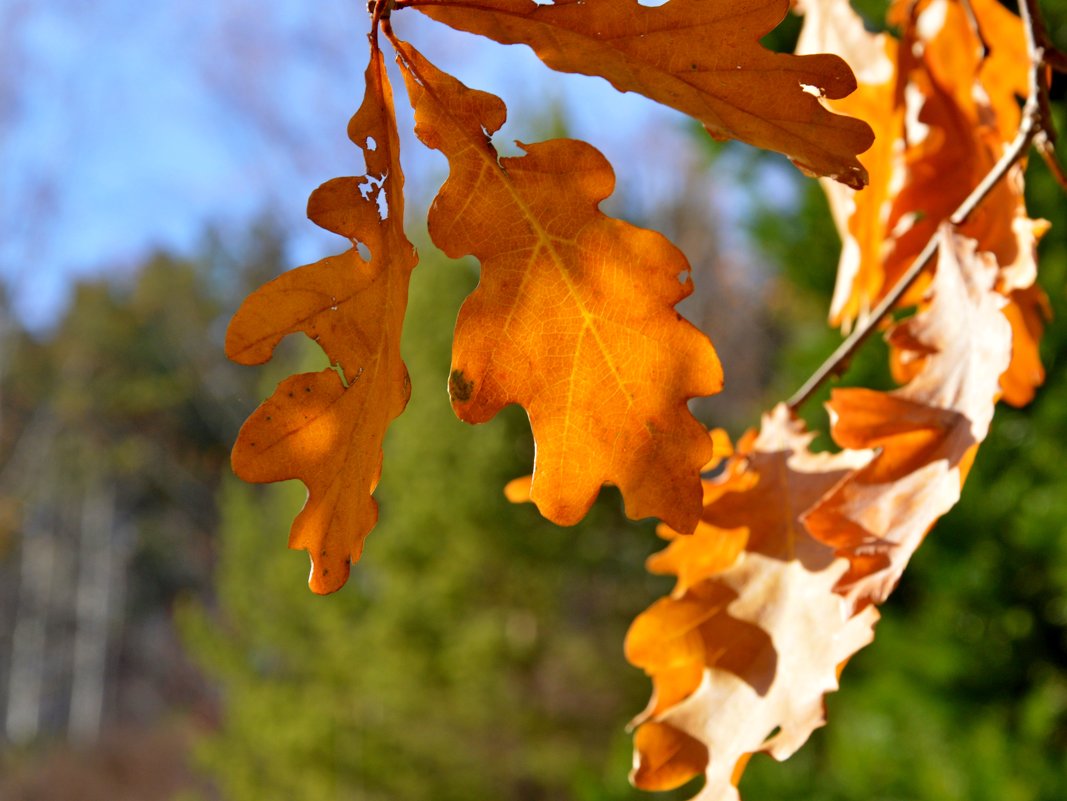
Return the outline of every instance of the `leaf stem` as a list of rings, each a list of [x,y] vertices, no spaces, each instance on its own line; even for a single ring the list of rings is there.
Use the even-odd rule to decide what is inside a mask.
[[[1057,63],[1067,63],[1067,58],[1053,48],[1040,18],[1036,0],[1022,0],[1019,5],[1031,65],[1030,90],[1024,106],[1016,135],[997,162],[947,220],[953,226],[961,225],[1012,167],[1024,159],[1033,143],[1038,140],[1039,152],[1050,150],[1055,134],[1051,126],[1046,76],[1048,67],[1058,68]],[[853,355],[894,307],[931,262],[937,251],[938,238],[935,232],[908,269],[872,311],[867,319],[854,330],[787,401],[788,407],[794,411],[806,402],[829,377],[843,371]],[[1053,169],[1054,175],[1063,176],[1062,170]]]

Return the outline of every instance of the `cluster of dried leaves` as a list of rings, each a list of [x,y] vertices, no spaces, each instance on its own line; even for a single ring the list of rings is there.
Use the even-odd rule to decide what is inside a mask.
[[[378,516],[374,499],[386,427],[405,407],[411,388],[398,348],[410,277],[418,259],[403,230],[403,184],[392,95],[378,34],[391,40],[423,144],[445,154],[451,170],[428,215],[429,235],[448,256],[477,256],[482,280],[462,307],[455,333],[449,390],[455,412],[467,422],[484,422],[512,402],[526,408],[537,445],[533,476],[508,488],[510,498],[533,500],[547,518],[566,525],[582,518],[605,482],[620,487],[630,517],[659,517],[669,546],[649,561],[649,570],[677,576],[676,588],[635,619],[626,643],[627,657],[653,679],[653,700],[636,722],[634,783],[648,789],[671,789],[704,772],[703,800],[732,798],[749,755],[762,751],[785,759],[823,722],[823,701],[849,657],[872,639],[877,610],[932,524],[953,505],[999,399],[1025,404],[1044,377],[1037,350],[1048,303],[1036,285],[1035,244],[1046,224],[1027,218],[1022,193],[1023,157],[1037,135],[1044,64],[1030,27],[992,0],[899,0],[890,13],[902,36],[868,33],[846,0],[807,0],[798,56],[768,52],[758,42],[787,12],[787,0],[673,1],[652,9],[632,0],[388,0],[373,7],[365,97],[348,130],[366,160],[365,176],[331,180],[311,194],[309,217],[352,242],[347,252],[291,271],[251,294],[230,323],[226,352],[239,363],[262,364],[285,335],[301,331],[322,345],[334,368],[290,377],[248,419],[233,450],[233,468],[249,482],[301,479],[310,494],[290,533],[290,547],[309,550],[315,593],[341,588]],[[810,452],[811,436],[782,404],[732,448],[721,432],[709,433],[687,410],[687,400],[719,391],[723,375],[711,342],[673,309],[693,289],[685,256],[661,235],[604,215],[598,207],[615,185],[611,166],[589,143],[562,139],[522,145],[523,156],[500,159],[489,138],[505,121],[501,99],[461,84],[393,34],[389,16],[404,6],[458,29],[529,47],[555,70],[603,76],[621,91],[635,91],[699,118],[710,133],[778,151],[823,180],[844,245],[831,317],[835,324],[871,328],[894,303],[916,311],[887,330],[898,391],[837,390],[829,405],[837,454]],[[700,479],[713,457],[726,462],[715,480]]]

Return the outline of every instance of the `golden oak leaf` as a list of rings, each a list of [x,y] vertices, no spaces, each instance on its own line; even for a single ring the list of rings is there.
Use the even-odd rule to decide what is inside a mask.
[[[1008,296],[1008,303],[1003,310],[1012,328],[1012,357],[1008,368],[1000,379],[1004,400],[1011,405],[1019,407],[1025,406],[1033,399],[1036,389],[1044,383],[1045,371],[1040,359],[1039,345],[1046,323],[1051,318],[1051,307],[1044,290],[1035,284],[1027,288],[1014,291]]]
[[[699,686],[705,668],[713,666],[747,677],[766,677],[773,674],[774,666],[762,663],[774,659],[774,652],[767,633],[757,626],[729,615],[726,608],[739,597],[737,593],[720,582],[704,580],[680,595],[660,599],[635,619],[626,637],[625,648],[626,657],[632,664],[645,670],[653,682],[653,696],[646,710],[638,718],[638,722],[657,715],[690,696]]]
[[[668,725],[649,721],[639,726],[634,733],[635,751],[646,756],[635,766],[632,779],[635,786],[651,791],[668,791],[676,788],[705,771],[708,760],[707,748],[698,740]]]
[[[923,48],[932,47],[931,70],[940,85],[953,88],[957,104],[968,110],[969,116],[978,117],[983,106],[990,107],[1002,141],[1009,141],[1014,137],[1021,118],[1020,100],[1027,96],[1029,88],[1029,61],[1023,24],[1020,18],[996,0],[966,0],[969,7],[955,0],[893,0],[886,20],[904,29],[913,29]],[[977,76],[976,83],[959,80],[960,76]],[[975,25],[980,33],[981,41],[975,36]]]
[[[988,52],[980,67],[979,80],[991,105],[1003,141],[1010,141],[1017,131],[1021,117],[1021,106],[1018,101],[1026,97],[1030,90],[1029,58],[1024,27],[1020,18],[996,0],[969,0]]]
[[[976,243],[951,233],[947,226],[941,229],[938,265],[925,308],[899,326],[906,334],[898,340],[912,344],[922,364],[906,387],[888,393],[862,389],[836,389],[829,405],[834,440],[846,449],[878,448],[878,455],[807,514],[804,522],[815,537],[833,546],[853,563],[840,588],[857,606],[884,601],[895,586],[908,561],[936,520],[955,504],[978,444],[986,437],[999,391],[999,380],[1011,357],[1011,326],[1002,311],[1005,300],[994,288],[997,269],[989,254],[976,253]]]
[[[688,399],[720,390],[722,371],[711,342],[672,308],[693,289],[685,256],[661,235],[603,215],[597,205],[613,191],[614,174],[601,153],[583,142],[562,139],[522,146],[522,157],[499,158],[488,137],[502,125],[506,111],[498,97],[471,89],[436,69],[408,45],[394,40],[415,113],[417,136],[449,159],[450,173],[430,211],[429,230],[434,242],[452,258],[472,254],[482,261],[481,282],[460,310],[454,341],[450,393],[456,414],[470,423],[487,421],[507,404],[519,403],[527,410],[537,448],[529,495],[544,515],[557,523],[574,524],[585,514],[604,482],[620,487],[630,517],[657,516],[682,530],[693,530],[700,514],[700,469],[711,457],[711,439],[685,406]]]
[[[984,62],[977,58],[980,44],[959,0],[936,0],[915,5],[914,23],[906,27],[900,53],[901,79],[905,82],[904,99],[907,121],[903,132],[905,150],[899,185],[886,225],[890,233],[884,258],[886,290],[902,275],[930,238],[997,162],[1006,146],[986,87],[981,82]],[[1042,225],[1027,219],[1023,191],[1023,165],[1019,165],[995,186],[959,229],[961,233],[978,241],[980,250],[993,253],[1002,269],[1000,287],[1006,291],[1031,285],[1036,275],[1034,249]],[[1005,108],[1016,104],[1014,93],[997,100],[996,107]],[[1025,61],[1013,68],[1025,75]],[[1018,121],[1017,107],[1011,116]]]
[[[408,4],[439,22],[507,44],[527,43],[547,66],[559,71],[604,77],[620,91],[639,93],[700,120],[713,137],[737,139],[786,154],[802,169],[858,188],[866,182],[866,174],[855,156],[871,146],[871,131],[864,122],[830,113],[819,103],[819,97],[842,98],[855,88],[854,78],[839,57],[825,54],[802,56],[773,53],[760,46],[759,40],[781,22],[788,9],[788,0],[673,0],[657,7],[647,7],[634,0],[560,0],[547,4],[524,0],[413,0]]]
[[[251,293],[236,313],[227,332],[226,355],[243,364],[260,364],[270,359],[276,345],[289,333],[303,332],[321,346],[337,369],[292,376],[279,384],[275,392],[246,421],[233,448],[232,465],[238,476],[253,483],[301,479],[310,493],[290,532],[289,547],[308,550],[313,564],[309,584],[316,593],[334,592],[346,582],[351,562],[359,559],[365,538],[377,521],[377,505],[372,496],[380,474],[384,433],[389,423],[403,411],[410,393],[408,374],[398,351],[410,275],[418,258],[404,234],[402,186],[392,95],[380,50],[372,45],[365,98],[349,126],[351,139],[362,149],[368,173],[363,178],[336,178],[317,189],[308,201],[309,217],[319,225],[365,245],[372,254],[368,263],[355,246],[346,252],[288,272]],[[379,201],[387,203],[387,216],[383,219]]]
[[[667,548],[649,557],[646,564],[650,573],[676,575],[678,579],[675,594],[682,593],[733,564],[748,542],[748,529],[743,527],[725,529],[714,526],[702,520],[691,535],[680,535],[668,526],[661,525],[658,530],[663,537],[672,540]],[[713,489],[705,492],[705,505],[710,503],[729,486],[709,481]],[[746,472],[741,485],[755,482],[755,475]],[[739,491],[736,486],[729,491]]]
[[[924,243],[940,222],[964,198],[1001,155],[1006,143],[1014,137],[1020,118],[1018,98],[1027,92],[1029,69],[1021,20],[994,2],[970,3],[974,19],[960,0],[923,0],[913,5],[905,31],[901,68],[920,92],[912,92],[913,112],[919,123],[908,146],[926,146],[923,125],[946,131],[934,148],[911,158],[920,183],[913,198],[931,195],[939,199],[919,203],[915,208],[929,210]],[[1037,272],[1032,253],[1036,237],[1028,228],[1022,194],[1021,166],[988,197],[960,230],[978,241],[980,249],[995,253],[999,266],[1022,273],[1008,282],[1007,290],[1031,285]],[[956,161],[972,163],[970,182],[960,188],[952,186],[953,176],[942,174],[940,184],[931,175],[950,161],[954,146]],[[959,151],[955,136],[962,135],[965,148]],[[904,259],[915,249],[901,244]],[[975,21],[981,32],[980,40],[974,29]],[[900,198],[902,207],[909,198]],[[926,166],[932,159],[937,165]]]
[[[935,521],[955,502],[978,445],[986,436],[1011,348],[1011,327],[1002,310],[1006,302],[995,286],[998,270],[993,257],[946,226],[940,229],[938,266],[921,310],[889,333],[912,375],[908,385],[889,393],[860,389],[836,390],[830,405],[834,440],[844,449],[834,455],[809,453],[810,437],[782,406],[764,418],[759,437],[745,436],[721,476],[706,482],[704,513],[696,537],[661,532],[672,541],[666,552],[650,559],[650,568],[679,576],[673,595],[658,601],[636,619],[627,637],[626,656],[651,676],[654,696],[636,723],[634,783],[647,789],[671,789],[704,772],[707,781],[697,800],[738,799],[736,787],[750,754],[762,750],[784,760],[823,722],[822,695],[835,688],[842,663],[871,639],[876,604],[888,596],[910,556]]]
[[[725,430],[718,428],[709,431],[712,446],[712,459],[703,467],[705,471],[714,469],[725,459],[733,454],[733,444]],[[531,496],[532,475],[524,475],[516,478],[508,482],[504,489],[505,497],[513,504],[533,502]],[[668,538],[676,536],[676,532],[666,526],[661,525],[658,531],[667,533],[663,535]],[[709,484],[704,482],[705,494],[708,490]],[[699,524],[695,533],[701,532]]]
[[[661,599],[636,619],[627,637],[627,657],[651,675],[655,693],[635,735],[635,767],[631,780],[644,789],[670,789],[704,771],[707,783],[696,799],[737,799],[737,783],[751,753],[765,751],[782,760],[795,751],[824,720],[823,696],[837,687],[838,667],[871,639],[877,614],[872,607],[855,614],[834,588],[849,566],[831,547],[812,538],[801,521],[801,514],[870,460],[872,453],[850,451],[834,455],[809,453],[811,438],[781,405],[765,418],[759,436],[743,438],[725,474],[717,481],[719,492],[709,493],[702,522],[725,531],[745,529],[746,546],[732,561],[721,560],[717,571],[670,597]]]
[[[853,320],[865,318],[873,302],[880,294],[885,281],[882,265],[882,253],[888,231],[886,227],[893,191],[892,180],[899,168],[899,141],[904,112],[897,83],[898,42],[887,34],[874,34],[867,31],[861,18],[854,13],[848,0],[803,0],[804,19],[796,50],[800,54],[833,52],[844,58],[856,75],[859,88],[848,97],[825,102],[834,111],[864,120],[874,129],[874,145],[858,157],[869,175],[869,183],[861,193],[839,183],[824,179],[820,182],[829,202],[833,218],[843,243],[829,317],[832,326],[850,325]]]
[[[802,52],[825,48],[841,53],[858,75],[859,89],[851,98],[828,103],[833,109],[867,118],[876,130],[876,145],[860,158],[871,174],[871,186],[862,193],[824,183],[844,243],[830,316],[833,323],[848,326],[866,313],[896,283],[938,228],[998,161],[1020,120],[1018,98],[1027,92],[1029,70],[1021,21],[993,0],[971,3],[982,38],[976,36],[972,19],[961,0],[926,0],[896,3],[890,17],[905,30],[900,47],[886,37],[868,34],[846,0],[805,0],[807,16],[799,45]],[[996,287],[1015,301],[1015,292],[1024,292],[1029,311],[1009,314],[1016,329],[1015,356],[1004,377],[1004,400],[1017,405],[1027,403],[1044,377],[1036,347],[1044,323],[1029,292],[1036,277],[1035,248],[1048,223],[1027,217],[1023,191],[1023,165],[1016,165],[961,226],[960,232],[977,240],[980,250],[993,253],[1000,268]],[[920,304],[926,283],[924,278],[902,299],[902,305]],[[905,382],[911,373],[893,353],[894,376]]]

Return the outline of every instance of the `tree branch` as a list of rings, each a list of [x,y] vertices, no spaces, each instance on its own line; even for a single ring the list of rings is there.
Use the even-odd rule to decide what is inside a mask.
[[[1022,0],[1019,4],[1031,66],[1030,90],[1023,108],[1018,132],[998,161],[947,220],[954,226],[960,226],[1016,164],[1023,160],[1036,140],[1040,153],[1050,152],[1055,137],[1050,114],[1047,78],[1049,68],[1058,69],[1060,64],[1067,64],[1067,58],[1053,48],[1040,16],[1036,0]],[[937,250],[937,237],[935,232],[907,271],[877,305],[863,325],[857,327],[787,401],[788,407],[794,411],[806,402],[829,377],[842,371],[852,356],[890,312],[931,262]],[[1063,174],[1057,162],[1053,173],[1059,181]]]

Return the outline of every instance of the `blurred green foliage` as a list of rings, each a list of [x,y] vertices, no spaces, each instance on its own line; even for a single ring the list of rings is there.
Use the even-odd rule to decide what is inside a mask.
[[[1067,474],[1062,453],[1067,437],[1067,286],[1067,201],[1041,163],[1034,163],[1027,176],[1031,214],[1054,222],[1040,249],[1041,282],[1050,295],[1055,314],[1041,347],[1050,378],[1030,407],[1020,410],[1001,405],[957,506],[938,523],[916,555],[897,590],[884,607],[874,643],[855,657],[842,676],[842,690],[828,699],[828,725],[784,765],[756,756],[741,785],[747,797],[814,800],[1055,801],[1067,793]],[[819,186],[799,180],[801,201],[792,213],[766,209],[754,216],[753,234],[770,260],[780,266],[780,324],[791,333],[779,355],[777,398],[794,390],[840,340],[821,323],[828,303],[839,246]],[[869,341],[837,385],[889,386],[883,342]],[[829,393],[828,385],[801,410],[811,426],[825,431],[827,422],[821,403]]]
[[[203,742],[199,754],[228,801],[324,801],[328,799],[469,801],[475,799],[618,801],[642,797],[627,784],[631,741],[623,726],[647,702],[648,682],[621,657],[628,622],[670,584],[643,572],[643,559],[661,544],[650,527],[624,524],[614,490],[576,529],[561,529],[542,521],[532,506],[511,506],[501,492],[506,481],[528,470],[532,460],[528,424],[514,407],[487,426],[470,427],[453,417],[446,390],[451,328],[462,297],[473,288],[475,273],[469,266],[443,263],[431,255],[416,269],[403,351],[414,383],[411,404],[389,431],[379,498],[382,517],[346,587],[332,596],[316,597],[305,586],[307,555],[283,548],[288,525],[305,495],[300,485],[256,489],[230,481],[223,494],[217,610],[189,604],[180,615],[188,645],[219,685],[224,717],[219,731]]]
[[[252,488],[230,481],[223,492],[216,605],[185,604],[180,616],[187,644],[218,685],[223,714],[219,729],[200,744],[200,758],[228,801],[553,799],[579,801],[688,798],[697,789],[650,796],[627,787],[631,743],[621,724],[642,707],[649,691],[645,679],[622,660],[621,645],[628,621],[669,585],[643,574],[642,559],[658,546],[648,527],[623,524],[613,497],[576,529],[561,530],[540,521],[531,507],[510,507],[499,492],[505,481],[529,468],[529,436],[520,414],[509,413],[487,426],[469,428],[452,417],[445,392],[450,322],[475,276],[467,267],[439,264],[431,255],[416,271],[404,350],[414,383],[412,403],[390,432],[379,498],[382,518],[345,590],[326,598],[312,597],[302,582],[307,556],[282,549],[282,537],[304,494],[299,486]],[[827,707],[829,724],[786,764],[756,756],[741,785],[746,798],[817,801],[1059,801],[1067,791],[1067,476],[1061,451],[1067,439],[1067,230],[1064,197],[1037,164],[1029,177],[1033,213],[1055,223],[1041,248],[1042,279],[1057,312],[1043,347],[1051,379],[1028,410],[1000,409],[957,508],[936,526],[883,611],[875,642],[851,661]],[[779,276],[769,297],[781,346],[769,404],[792,393],[841,338],[824,323],[840,246],[817,183],[777,171],[772,180],[788,182],[798,201],[790,208],[762,202],[766,186],[753,181],[750,235]],[[890,388],[884,344],[876,336],[835,384]],[[735,175],[755,175],[777,159],[731,144],[707,146],[717,160],[729,155]],[[823,431],[828,385],[802,411],[811,426]],[[796,24],[768,43],[786,50]],[[882,5],[863,3],[874,20]]]

